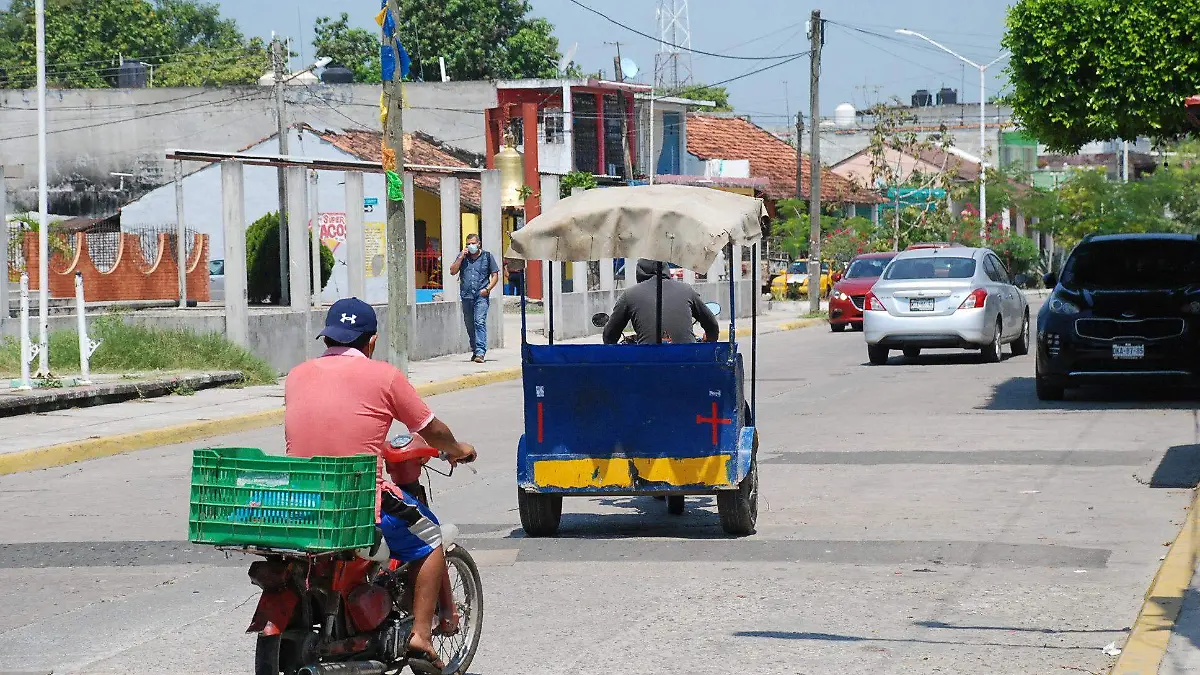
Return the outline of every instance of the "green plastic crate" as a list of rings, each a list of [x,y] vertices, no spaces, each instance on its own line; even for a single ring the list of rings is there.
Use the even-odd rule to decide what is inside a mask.
[[[229,546],[250,546],[316,552],[368,547],[374,543],[377,460],[376,455],[300,458],[270,455],[254,448],[206,448],[193,451],[189,522],[189,540],[194,543]]]

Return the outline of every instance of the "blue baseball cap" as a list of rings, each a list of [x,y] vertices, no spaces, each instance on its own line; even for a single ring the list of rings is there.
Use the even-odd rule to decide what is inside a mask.
[[[342,298],[333,304],[327,314],[325,325],[324,329],[318,334],[318,338],[327,337],[336,342],[344,344],[352,343],[363,335],[376,333],[378,327],[376,314],[371,305],[357,298]]]

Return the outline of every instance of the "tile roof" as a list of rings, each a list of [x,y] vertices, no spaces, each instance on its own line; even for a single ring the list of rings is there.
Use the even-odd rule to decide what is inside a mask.
[[[405,135],[405,163],[432,166],[472,168],[472,164],[460,158],[470,154],[444,145],[429,136],[419,132]],[[347,130],[337,132],[321,130],[306,126],[305,128],[332,145],[362,161],[382,163],[382,133],[373,131]],[[477,179],[464,178],[460,182],[460,194],[463,204],[470,209],[479,211],[481,202],[481,182]],[[433,174],[414,174],[414,186],[437,195],[440,191],[440,176]]]
[[[777,199],[794,197],[796,193],[796,149],[748,120],[734,117],[723,117],[689,112],[686,127],[688,153],[702,159],[749,160],[751,176],[770,178],[770,185],[763,192],[769,197]],[[821,201],[826,202],[857,203],[868,204],[881,202],[880,198],[824,168],[821,174]],[[802,157],[802,197],[810,198],[811,165],[808,155]]]
[[[920,150],[917,154],[917,158],[926,163],[937,167],[941,167],[944,171],[957,173],[957,180],[964,182],[974,182],[979,179],[980,171],[980,165],[977,160],[973,162],[954,153],[940,148],[933,147]]]

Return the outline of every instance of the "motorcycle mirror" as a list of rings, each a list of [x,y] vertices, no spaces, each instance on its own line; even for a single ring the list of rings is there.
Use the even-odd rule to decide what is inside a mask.
[[[706,302],[706,307],[711,311],[714,316],[720,316],[722,309],[721,304],[714,302]]]
[[[606,313],[598,313],[593,315],[591,319],[592,325],[599,328],[603,328],[607,323],[609,319],[609,315]]]
[[[389,445],[393,448],[398,449],[404,449],[414,441],[413,436],[406,434],[401,434],[394,437],[389,441]]]

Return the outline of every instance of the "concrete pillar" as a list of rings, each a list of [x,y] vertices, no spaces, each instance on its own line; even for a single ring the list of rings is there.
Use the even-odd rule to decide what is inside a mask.
[[[696,273],[690,269],[685,268],[684,271],[683,281],[688,284],[694,284],[696,281]]]
[[[588,279],[588,261],[575,261],[571,263],[571,273],[574,292],[586,292],[589,290]],[[578,187],[572,189],[572,197],[584,193],[585,189]]]
[[[9,270],[9,229],[7,221],[7,193],[5,179],[5,170],[4,165],[0,163],[0,274],[2,274],[2,283],[0,283],[0,327],[10,320],[10,293]]]
[[[742,261],[743,251],[741,246],[734,245],[732,246],[733,272],[733,279],[740,282],[743,278],[742,270],[743,268]]]
[[[707,275],[707,281],[712,282],[716,282],[720,280],[726,269],[724,252],[722,249],[718,254],[713,264],[710,268]]]
[[[226,339],[245,348],[249,345],[246,250],[246,232],[243,165],[234,161],[226,161],[221,164],[222,190],[222,209],[224,230],[225,306]]]
[[[362,172],[345,172],[346,241],[347,251],[346,258],[348,271],[349,296],[365,299],[366,267],[365,250],[364,209],[364,181]]]
[[[542,209],[548,209],[559,201],[560,189],[560,177],[556,175],[541,175],[540,180],[541,203]],[[545,310],[543,314],[543,333],[549,335],[549,305],[551,285],[551,263],[547,261],[539,261],[538,263],[541,267],[542,298],[545,303]],[[557,307],[561,307],[561,273],[556,269],[553,278],[557,281],[553,285],[554,303]]]
[[[405,173],[403,177],[404,212],[404,220],[406,231],[406,239],[409,243],[408,247],[408,254],[404,263],[407,267],[407,295],[409,308],[413,308],[410,314],[410,331],[413,324],[416,300],[415,289],[416,270],[415,261],[415,203],[414,180],[412,173]]]
[[[600,290],[604,290],[608,291],[615,290],[616,286],[615,280],[614,259],[610,258],[600,260],[599,275],[599,284]]]
[[[494,335],[500,338],[498,345],[504,346],[503,314],[503,277],[504,273],[503,262],[503,218],[500,171],[496,170],[487,170],[481,176],[481,216],[480,220],[481,244],[484,249],[492,253],[500,267],[501,278],[493,294],[493,299],[489,304],[488,327],[489,343]]]
[[[441,209],[441,260],[443,295],[443,300],[453,300],[458,298],[458,277],[450,274],[450,268],[462,249],[462,230],[460,181],[455,177],[441,177],[439,190]],[[499,264],[502,260],[502,251],[493,250]],[[502,285],[497,286],[502,289]]]
[[[311,307],[309,292],[310,279],[307,223],[309,219],[308,185],[306,168],[301,167],[287,167],[285,171],[288,200],[287,209],[288,269],[289,291],[289,306],[294,310],[307,310]]]

